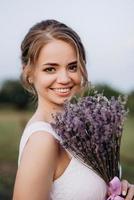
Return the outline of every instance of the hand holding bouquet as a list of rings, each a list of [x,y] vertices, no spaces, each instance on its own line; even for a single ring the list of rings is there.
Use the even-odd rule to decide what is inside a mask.
[[[89,89],[87,88],[85,93],[81,96],[77,96],[73,97],[70,101],[65,102],[64,109],[64,113],[58,113],[54,116],[55,122],[51,124],[55,131],[61,139],[61,145],[70,152],[77,158],[81,160],[86,165],[91,168],[104,179],[107,184],[112,180],[115,176],[120,177],[119,167],[120,159],[120,146],[124,120],[127,112],[125,109],[126,100],[120,97],[116,99],[113,97],[109,100],[102,94],[99,93],[93,89]]]

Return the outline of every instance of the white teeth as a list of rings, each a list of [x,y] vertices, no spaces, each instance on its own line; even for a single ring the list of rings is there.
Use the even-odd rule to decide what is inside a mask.
[[[65,93],[70,91],[70,88],[54,88],[56,89],[52,89],[57,92]]]

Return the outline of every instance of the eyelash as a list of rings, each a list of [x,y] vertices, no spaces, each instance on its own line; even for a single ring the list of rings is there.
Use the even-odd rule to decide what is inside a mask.
[[[53,67],[49,67],[43,70],[44,71],[50,73],[52,73],[56,71],[57,70]],[[54,70],[54,71],[53,72],[53,70]]]
[[[49,67],[43,70],[44,71],[48,73],[53,73],[57,70],[53,67]],[[68,70],[72,72],[76,72],[77,70],[77,65],[70,65],[69,67],[68,65]],[[72,70],[72,68],[73,68],[73,69]]]
[[[77,70],[77,65],[72,65],[71,67],[71,65],[67,68],[71,70],[71,72],[76,72]],[[72,68],[73,68],[73,69],[72,70]]]

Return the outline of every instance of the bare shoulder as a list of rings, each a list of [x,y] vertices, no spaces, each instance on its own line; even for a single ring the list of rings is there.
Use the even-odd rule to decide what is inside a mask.
[[[50,149],[50,153],[56,153],[58,151],[59,147],[59,145],[57,141],[54,137],[54,136],[47,132],[42,131],[38,132],[40,131],[33,133],[31,137],[30,135],[29,142],[28,141],[29,148],[31,146],[37,150],[36,147],[39,146],[41,147],[38,149],[39,151],[43,150],[47,151],[45,150],[49,151]]]
[[[48,197],[49,193],[53,180],[53,178],[57,163],[59,155],[59,145],[56,139],[49,133],[43,131],[39,131],[32,134],[29,139],[24,149],[24,151],[21,159],[16,178],[14,190],[14,196],[18,198],[16,199],[22,199],[18,196],[24,197],[22,198],[31,200],[33,196],[38,195],[36,199],[43,199],[40,197]]]
[[[46,159],[47,162],[48,160],[55,161],[58,156],[59,150],[59,145],[57,141],[50,133],[42,131],[38,131],[38,132],[33,133],[30,137],[25,147],[22,157],[21,162],[24,162],[24,159],[27,159],[28,157],[29,163],[31,159],[32,161],[36,159],[37,159],[39,163],[39,161],[44,163]]]
[[[58,160],[59,150],[59,145],[56,139],[49,133],[43,131],[39,131],[34,133],[30,136],[30,137],[26,145],[22,156],[21,163],[22,164],[26,162],[27,164],[31,162],[33,166],[33,164],[38,162],[39,165],[40,163],[42,167],[46,167],[46,165],[49,165],[50,169],[51,167],[54,168],[55,166],[57,158]]]

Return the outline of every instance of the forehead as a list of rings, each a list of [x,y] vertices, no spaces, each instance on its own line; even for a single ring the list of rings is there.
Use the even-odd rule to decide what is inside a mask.
[[[49,61],[54,62],[58,62],[56,61],[65,62],[71,60],[76,60],[76,51],[74,47],[70,43],[60,40],[51,40],[49,43],[45,44],[41,50],[38,58],[38,62],[51,62]]]

